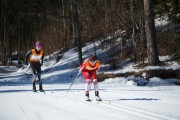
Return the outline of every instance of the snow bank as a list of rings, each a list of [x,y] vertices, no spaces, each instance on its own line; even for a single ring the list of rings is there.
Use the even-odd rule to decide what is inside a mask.
[[[127,77],[120,77],[114,78],[104,79],[106,80],[101,83],[101,84],[106,85],[106,84],[111,85],[126,86],[141,86],[147,83],[147,81],[140,78],[135,78],[134,76],[130,76],[130,77],[125,78]]]
[[[152,79],[147,80],[143,78],[132,76],[128,77],[121,77],[113,78],[105,79],[105,81],[101,83],[104,85],[108,85],[106,84],[111,85],[126,86],[168,86],[175,85],[176,81],[177,82],[179,81],[176,79],[163,79],[156,77],[150,78]]]
[[[147,84],[147,86],[164,86],[175,85],[175,82],[178,80],[174,79],[163,79],[156,77],[152,77],[154,78],[151,78]]]

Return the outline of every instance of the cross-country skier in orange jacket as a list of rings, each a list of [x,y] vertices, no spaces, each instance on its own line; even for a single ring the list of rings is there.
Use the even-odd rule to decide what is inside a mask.
[[[25,58],[26,65],[28,65],[29,62],[30,64],[30,66],[32,70],[33,78],[33,92],[36,92],[36,84],[35,86],[36,82],[36,75],[38,76],[39,82],[39,88],[40,92],[44,92],[43,88],[42,87],[41,71],[41,66],[43,65],[44,53],[44,52],[41,47],[41,44],[38,40],[35,44],[35,49],[30,50],[26,55]]]
[[[90,55],[89,58],[88,57],[80,67],[80,73],[81,71],[83,75],[86,82],[85,87],[85,92],[86,100],[91,100],[89,99],[89,95],[90,85],[92,81],[94,85],[95,97],[96,95],[96,100],[101,100],[101,98],[99,96],[98,82],[97,79],[97,72],[100,68],[100,61],[98,61],[94,55]]]

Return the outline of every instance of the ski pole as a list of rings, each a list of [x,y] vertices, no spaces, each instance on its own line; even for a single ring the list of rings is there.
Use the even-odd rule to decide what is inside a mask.
[[[30,65],[25,65],[19,69],[22,69],[20,70],[26,69],[30,67]]]
[[[75,77],[68,90],[67,89],[67,93],[68,93],[72,86],[75,80],[81,73],[82,72],[79,72],[76,77]]]

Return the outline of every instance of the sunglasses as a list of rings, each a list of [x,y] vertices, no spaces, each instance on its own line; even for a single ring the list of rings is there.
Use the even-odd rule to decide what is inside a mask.
[[[95,60],[91,60],[90,63],[94,65],[96,62]]]

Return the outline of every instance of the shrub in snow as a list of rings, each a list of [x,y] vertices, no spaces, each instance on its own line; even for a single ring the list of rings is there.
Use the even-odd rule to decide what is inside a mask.
[[[127,85],[133,86],[137,86],[137,83],[135,81],[131,80],[129,81],[127,81]]]
[[[173,85],[175,81],[174,79],[163,79],[156,77],[151,78],[149,79],[149,83],[146,85],[151,86],[160,86]]]

